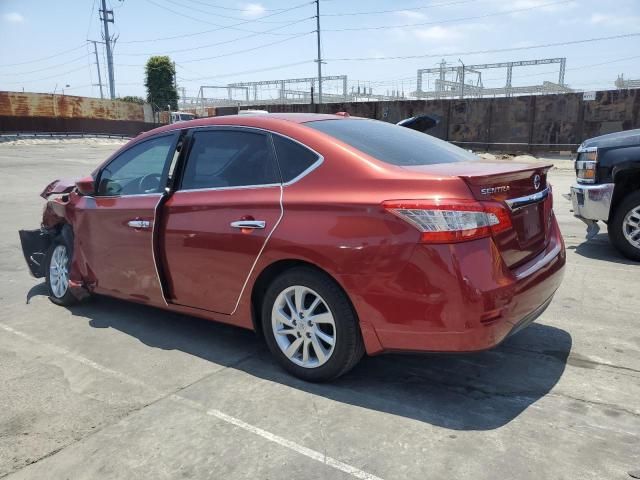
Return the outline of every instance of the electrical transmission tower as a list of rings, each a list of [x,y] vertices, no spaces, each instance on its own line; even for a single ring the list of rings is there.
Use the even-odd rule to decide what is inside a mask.
[[[108,78],[110,98],[115,100],[115,84],[114,79],[113,56],[113,45],[115,42],[114,38],[109,35],[109,23],[114,23],[114,17],[113,10],[108,10],[106,6],[106,0],[101,0],[102,7],[99,11],[100,20],[103,22],[103,35],[106,48],[107,62]]]

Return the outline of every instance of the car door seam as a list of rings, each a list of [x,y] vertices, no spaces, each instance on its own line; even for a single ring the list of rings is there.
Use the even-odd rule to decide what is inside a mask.
[[[151,240],[151,246],[154,266],[157,278],[161,296],[164,302],[168,308],[169,304],[165,295],[165,291],[158,266],[158,260],[156,254],[156,241],[158,233],[158,212],[159,208],[163,202],[165,195],[161,195],[154,209],[154,220],[152,229]]]
[[[271,230],[267,236],[246,277],[238,297],[234,308],[230,315],[234,315],[238,308],[240,302],[250,278],[264,250],[272,235],[275,231],[281,222],[283,218],[284,214],[283,201],[283,193],[284,189],[282,185],[280,185],[280,196],[279,201],[280,211],[280,215],[274,226]]]

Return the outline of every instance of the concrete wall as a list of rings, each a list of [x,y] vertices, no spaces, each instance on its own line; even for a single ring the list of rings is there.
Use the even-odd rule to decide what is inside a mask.
[[[0,92],[0,132],[33,131],[63,132],[105,133],[134,135],[154,127],[149,113],[144,106],[132,103],[76,96],[13,92]]]
[[[582,93],[551,95],[523,96],[507,98],[488,98],[382,102],[336,103],[319,105],[301,105],[297,104],[252,106],[251,108],[263,109],[273,112],[310,112],[331,113],[345,111],[353,115],[393,122],[423,113],[433,114],[442,118],[441,123],[429,133],[440,138],[471,148],[501,151],[540,151],[573,150],[586,138],[616,131],[640,128],[640,89],[598,91],[595,100],[585,101]]]

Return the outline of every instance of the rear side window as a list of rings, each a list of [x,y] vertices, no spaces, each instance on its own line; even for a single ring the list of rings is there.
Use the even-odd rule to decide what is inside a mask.
[[[476,156],[465,150],[426,134],[411,129],[380,121],[361,119],[337,119],[307,122],[305,125],[327,134],[373,157],[390,164],[401,166],[427,165],[441,163],[449,163],[461,161],[478,160]]]
[[[276,151],[277,160],[279,165],[282,177],[285,183],[293,180],[315,163],[319,159],[318,155],[307,148],[294,141],[281,137],[277,135],[273,135],[273,139]]]
[[[280,183],[279,177],[267,136],[263,134],[240,131],[218,130],[216,131],[200,131],[193,134],[192,143],[186,165],[181,186],[182,190],[209,188],[238,187],[255,186]]]

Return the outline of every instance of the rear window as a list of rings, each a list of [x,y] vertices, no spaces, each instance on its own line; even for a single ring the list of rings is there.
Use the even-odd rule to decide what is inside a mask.
[[[363,119],[338,119],[307,122],[305,125],[327,134],[369,155],[387,163],[399,166],[406,166],[425,165],[473,160],[479,159],[475,155],[465,150],[426,134],[411,129],[380,121]]]

